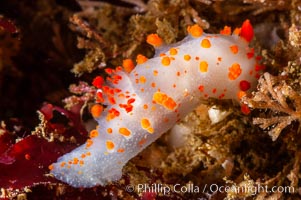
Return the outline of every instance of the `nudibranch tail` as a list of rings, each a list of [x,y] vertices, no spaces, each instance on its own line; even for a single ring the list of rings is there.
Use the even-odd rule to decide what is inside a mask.
[[[122,172],[122,167],[133,157],[171,128],[176,122],[197,107],[202,99],[212,98],[221,99],[233,99],[237,101],[255,88],[258,76],[262,67],[254,55],[254,50],[248,46],[254,34],[250,22],[246,19],[241,28],[235,29],[231,34],[231,28],[225,27],[220,34],[206,34],[197,24],[187,28],[189,35],[180,42],[162,47],[163,41],[157,34],[152,34],[147,37],[147,42],[157,48],[160,47],[160,53],[156,53],[155,57],[149,59],[142,55],[138,55],[136,59],[137,64],[135,68],[133,61],[129,59],[124,60],[121,67],[104,70],[110,75],[105,82],[99,75],[93,80],[93,84],[98,90],[96,97],[96,104],[91,108],[91,112],[98,124],[97,128],[90,132],[90,137],[86,143],[71,152],[60,157],[57,162],[51,165],[51,173],[57,178],[75,187],[92,187],[96,185],[104,185],[111,181],[120,179]]]

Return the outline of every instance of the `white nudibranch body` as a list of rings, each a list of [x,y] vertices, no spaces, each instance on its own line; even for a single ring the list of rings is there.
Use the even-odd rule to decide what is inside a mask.
[[[252,27],[247,19],[241,29],[236,29],[232,35],[224,28],[224,34],[204,34],[199,26],[195,25],[188,28],[189,35],[183,40],[177,43],[157,49],[155,58],[148,59],[143,56],[139,55],[137,61],[137,66],[133,69],[126,61],[124,65],[125,71],[119,68],[106,70],[111,76],[105,85],[100,84],[101,80],[98,76],[94,82],[95,86],[102,90],[96,96],[96,102],[106,105],[105,109],[99,104],[93,105],[91,112],[98,124],[96,130],[91,131],[90,136],[86,143],[71,152],[60,157],[57,162],[49,166],[54,177],[75,187],[92,187],[98,185],[105,185],[111,181],[115,181],[121,178],[123,166],[131,159],[173,126],[179,120],[198,106],[201,99],[213,98],[222,99],[233,99],[239,101],[239,99],[256,86],[260,66],[252,50],[248,45],[253,36]],[[148,42],[158,47],[162,42],[158,35],[153,34],[148,37]]]

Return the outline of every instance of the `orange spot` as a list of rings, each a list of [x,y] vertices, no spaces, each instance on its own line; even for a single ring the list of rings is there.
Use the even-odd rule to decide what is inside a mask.
[[[94,87],[95,86],[97,88],[101,88],[104,82],[104,79],[100,76],[98,76],[94,78],[92,83]]]
[[[87,155],[83,154],[82,153],[81,158],[85,158],[86,156]]]
[[[185,55],[184,56],[184,60],[189,61],[191,58],[191,56],[187,54]]]
[[[201,42],[201,47],[206,48],[210,48],[211,46],[211,44],[209,40],[207,39],[203,39]]]
[[[148,105],[146,104],[144,104],[143,107],[144,109],[148,109]]]
[[[145,76],[141,76],[139,79],[140,83],[144,84],[146,81],[146,80]]]
[[[153,132],[154,134],[154,129],[151,127],[147,129],[148,132],[152,134]]]
[[[237,94],[237,96],[239,100],[243,97],[246,96],[246,92],[242,91],[239,91]]]
[[[176,88],[176,84],[173,84],[173,88]]]
[[[91,154],[88,150],[88,152],[86,152],[86,156],[91,156]]]
[[[135,102],[135,98],[130,98],[129,100],[128,98],[127,104],[131,104]]]
[[[49,170],[53,170],[54,168],[54,166],[53,165],[49,165],[48,168]]]
[[[240,33],[240,36],[246,40],[248,42],[250,42],[252,39],[254,35],[254,31],[252,26],[249,20],[245,20],[242,25]]]
[[[154,102],[164,106],[166,108],[170,110],[173,110],[177,105],[175,101],[170,97],[164,93],[160,92],[155,92],[153,96],[153,100]]]
[[[119,153],[123,153],[125,150],[122,148],[120,148],[116,151]]]
[[[240,75],[242,71],[239,64],[238,63],[234,63],[229,69],[228,77],[230,80],[234,80]]]
[[[212,93],[216,93],[217,89],[215,87],[212,91]]]
[[[179,75],[181,74],[178,70],[176,74],[177,76],[181,76]]]
[[[178,52],[177,49],[173,48],[172,47],[169,51],[170,55],[177,55]]]
[[[126,136],[126,137],[131,135],[131,133],[127,128],[123,127],[119,128],[119,133],[124,136]]]
[[[208,63],[205,61],[201,61],[199,67],[200,71],[203,72],[207,72],[208,68]]]
[[[101,103],[105,102],[104,101],[104,100],[103,96],[101,92],[97,92],[96,95],[96,102]]]
[[[80,160],[79,163],[82,167],[84,165],[84,161],[82,160]]]
[[[115,145],[113,142],[114,141],[108,140],[106,142],[106,147],[108,151],[109,149],[109,151],[114,149]]]
[[[142,128],[146,129],[146,128],[150,127],[151,124],[150,123],[148,119],[144,118],[141,120],[141,124]]]
[[[137,65],[138,64],[142,64],[144,63],[149,59],[141,54],[138,54],[136,58]]]
[[[117,71],[115,72],[122,71],[122,67],[120,66],[118,66],[114,69]]]
[[[241,28],[235,28],[233,32],[234,35],[239,35],[241,31]]]
[[[66,164],[66,162],[61,162],[60,167],[64,167]]]
[[[86,144],[86,148],[89,148],[93,143],[94,142],[90,139],[87,139]]]
[[[149,120],[145,118],[144,117],[141,121],[141,127],[146,130],[150,133],[153,133],[154,131],[152,127],[151,128],[151,124]]]
[[[113,69],[109,68],[107,68],[106,67],[105,72],[110,75],[111,74],[113,73]]]
[[[143,146],[141,145],[145,144],[146,140],[145,138],[142,138],[138,143],[139,146]]]
[[[237,54],[238,52],[238,46],[236,45],[232,45],[231,47],[230,45],[230,50],[231,50],[233,54]]]
[[[152,88],[156,87],[156,83],[154,82],[152,82],[151,85],[151,87],[154,87]]]
[[[90,135],[89,133],[90,138],[94,138],[98,136],[98,131],[97,130],[94,130],[90,131]]]
[[[74,158],[73,160],[73,164],[78,164],[79,160],[78,158]]]
[[[135,66],[132,60],[130,59],[124,59],[122,65],[125,71],[129,73],[130,72],[134,69]]]
[[[203,33],[203,31],[201,27],[197,24],[196,24],[192,26],[189,26],[187,27],[187,31],[191,36],[196,37],[200,37]]]
[[[107,131],[107,133],[112,134],[113,130],[112,132],[112,128],[108,128]]]
[[[223,30],[220,31],[220,34],[226,35],[230,35],[231,33],[231,27],[227,26],[224,26]]]
[[[103,110],[103,106],[102,106],[98,104],[94,104],[91,108],[90,113],[91,111],[91,113],[94,118],[98,118],[101,114]]]
[[[222,61],[222,57],[218,57],[217,59],[220,63]]]
[[[170,62],[170,58],[168,57],[163,57],[161,61],[162,65],[167,66],[169,66],[171,61]]]
[[[158,34],[149,34],[147,37],[146,42],[151,45],[155,47],[157,47],[161,46],[163,42],[162,38],[159,37]]]
[[[153,73],[154,76],[157,76],[158,75],[158,71],[156,70],[154,70]]]
[[[116,101],[114,97],[110,96],[109,95],[108,100],[112,105],[116,104]]]
[[[199,59],[198,55],[197,57],[196,55],[195,60],[197,60],[198,62]]]
[[[116,116],[117,118],[120,114],[120,112],[114,108],[111,108],[108,112],[108,114],[106,118],[107,121],[109,121],[115,118]]]

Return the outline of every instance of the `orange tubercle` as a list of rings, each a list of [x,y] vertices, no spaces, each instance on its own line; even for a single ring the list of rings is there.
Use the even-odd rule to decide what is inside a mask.
[[[176,48],[171,48],[169,51],[170,55],[177,55],[178,51]]]
[[[208,63],[205,61],[201,61],[199,67],[200,71],[203,72],[207,72],[208,68]]]
[[[101,114],[103,110],[103,106],[102,106],[98,104],[94,104],[91,108],[90,113],[91,111],[91,113],[94,118],[98,118]]]
[[[142,128],[146,129],[147,128],[151,126],[149,125],[151,125],[149,120],[145,118],[144,118],[141,120],[141,124]]]
[[[142,64],[144,63],[149,59],[141,54],[138,54],[136,58],[137,65],[138,64]]]
[[[112,150],[114,149],[115,145],[113,142],[114,141],[108,140],[106,142],[106,146],[107,150],[111,151]]]
[[[128,128],[122,127],[120,128],[119,129],[119,133],[124,136],[126,136],[126,137],[131,135],[131,134],[130,130],[126,129]]]
[[[48,168],[50,171],[54,169],[54,166],[53,165],[49,165]]]
[[[155,47],[157,47],[161,46],[163,42],[162,38],[159,37],[158,34],[149,34],[147,37],[146,42],[151,45]]]
[[[191,56],[187,54],[185,56],[184,54],[184,59],[185,61],[189,61],[191,58]]]
[[[246,92],[240,90],[237,94],[237,96],[239,100],[243,98],[242,97],[246,96]]]
[[[230,45],[230,50],[231,50],[233,54],[237,54],[238,52],[238,46],[236,45],[232,45],[231,47]]]
[[[161,61],[162,65],[167,66],[169,66],[171,61],[169,57],[163,57]]]
[[[220,31],[220,34],[226,35],[230,35],[231,33],[231,27],[227,26],[225,26],[223,30]]]
[[[113,131],[112,128],[108,128],[107,131],[108,134],[112,134]]]
[[[89,139],[87,139],[86,144],[86,148],[88,148],[92,146],[93,142],[93,140]]]
[[[120,148],[116,151],[119,153],[123,153],[125,150],[122,148]]]
[[[236,80],[234,79],[238,78],[242,71],[242,69],[241,69],[239,64],[238,63],[234,63],[229,69],[228,78],[231,80]]]
[[[146,80],[145,76],[141,76],[139,79],[139,82],[143,84],[147,81]]]
[[[94,138],[98,136],[98,132],[95,128],[94,130],[90,131],[89,136],[90,138]]]
[[[254,31],[252,25],[251,26],[250,20],[245,20],[242,25],[240,32],[240,36],[246,40],[248,42],[250,42],[252,39],[254,35]]]
[[[200,37],[203,33],[203,29],[197,24],[196,24],[192,26],[188,26],[187,30],[190,35],[194,37]]]
[[[201,47],[206,48],[210,48],[211,46],[210,40],[206,39],[203,39],[201,42]]]
[[[132,60],[130,59],[124,59],[122,65],[125,71],[129,73],[133,70],[135,66]]]
[[[165,108],[170,110],[174,110],[174,109],[177,105],[178,104],[174,101],[175,100],[164,93],[160,92],[155,92],[153,96],[153,100],[154,102],[164,106]]]
[[[143,118],[142,120],[141,118],[141,127],[149,132],[149,133],[153,133],[154,131],[152,127],[151,128],[151,123],[150,122],[147,118]]]
[[[97,88],[101,88],[103,86],[104,80],[101,76],[98,76],[94,78],[92,84],[94,86]]]

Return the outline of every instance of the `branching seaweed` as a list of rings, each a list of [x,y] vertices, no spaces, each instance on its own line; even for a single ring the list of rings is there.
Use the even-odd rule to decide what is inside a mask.
[[[290,86],[286,82],[282,77],[278,76],[273,76],[269,73],[265,73],[259,80],[259,90],[255,93],[253,98],[247,98],[247,97],[243,100],[249,107],[257,109],[267,109],[272,111],[274,113],[270,116],[266,116],[265,118],[259,117],[253,119],[253,123],[259,125],[263,129],[269,129],[269,134],[274,142],[277,139],[283,129],[289,125],[294,121],[301,121],[301,94],[296,91]]]

